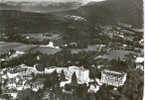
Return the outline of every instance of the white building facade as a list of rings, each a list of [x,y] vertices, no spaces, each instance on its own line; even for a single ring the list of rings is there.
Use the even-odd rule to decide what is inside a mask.
[[[101,81],[104,85],[105,84],[117,87],[124,85],[125,82],[127,77],[127,74],[123,72],[122,73],[120,72],[113,71],[107,70],[103,70],[101,73]]]

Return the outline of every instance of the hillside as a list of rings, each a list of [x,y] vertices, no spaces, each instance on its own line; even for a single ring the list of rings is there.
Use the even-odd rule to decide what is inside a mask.
[[[107,1],[95,3],[91,3],[85,6],[83,6],[77,9],[74,9],[66,11],[65,10],[48,13],[39,13],[28,12],[18,11],[22,9],[16,8],[18,9],[11,9],[11,7],[4,7],[4,9],[1,3],[0,12],[0,20],[1,26],[7,26],[12,29],[16,26],[19,31],[17,32],[25,32],[26,30],[31,32],[39,32],[49,31],[52,29],[66,30],[65,27],[66,23],[70,23],[69,20],[64,19],[64,16],[72,14],[71,15],[81,16],[87,19],[90,26],[96,24],[115,24],[119,22],[127,23],[135,26],[136,27],[142,27],[143,25],[143,15],[142,6],[138,5],[143,1],[139,1],[139,3],[136,2],[136,0],[135,1],[129,0],[107,0]],[[38,10],[36,9],[40,8],[43,10],[47,11],[51,8],[44,8],[40,6],[39,7],[34,9],[34,10]]]

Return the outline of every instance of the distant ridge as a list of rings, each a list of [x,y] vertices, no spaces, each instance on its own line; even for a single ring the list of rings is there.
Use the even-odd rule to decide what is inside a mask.
[[[82,6],[79,10],[79,12],[85,16],[94,17],[89,19],[92,19],[92,22],[95,22],[95,20],[101,20],[102,17],[102,20],[105,24],[105,21],[109,23],[113,22],[113,21],[117,22],[121,22],[131,24],[137,27],[143,27],[143,0],[107,0],[104,2],[95,3],[94,5],[87,5],[83,7]],[[99,17],[100,19],[97,18]],[[109,21],[110,20],[112,21]]]
[[[130,24],[136,27],[142,28],[143,26],[143,10],[142,6],[137,6],[143,4],[141,2],[143,2],[140,0],[140,2],[138,5],[135,4],[135,1],[131,0],[107,0],[107,1],[95,3],[90,3],[85,6],[80,7],[76,9],[65,10],[50,12],[48,14],[47,9],[43,8],[40,7],[41,10],[45,12],[43,13],[39,13],[38,11],[36,16],[33,11],[28,13],[29,12],[20,10],[22,8],[20,7],[16,8],[18,9],[13,8],[13,6],[8,6],[6,7],[10,7],[6,9],[2,9],[6,6],[5,5],[1,4],[0,7],[0,24],[4,25],[7,23],[8,23],[12,24],[13,22],[16,23],[16,26],[19,27],[20,32],[23,31],[25,31],[27,29],[29,31],[37,31],[36,29],[40,29],[38,31],[47,31],[54,28],[59,31],[61,30],[65,30],[66,25],[67,27],[66,23],[71,23],[66,20],[62,18],[66,15],[72,15],[81,16],[88,20],[89,24],[89,25],[102,24],[115,24],[119,22]],[[42,25],[41,29],[37,28]],[[17,18],[16,16],[17,13]],[[52,16],[49,15],[54,15]]]

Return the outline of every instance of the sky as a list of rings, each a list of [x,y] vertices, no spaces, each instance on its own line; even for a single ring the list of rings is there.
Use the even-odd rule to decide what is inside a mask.
[[[60,3],[64,2],[62,3],[73,2],[79,2],[83,4],[88,3],[94,1],[92,2],[96,2],[105,1],[103,0],[0,0],[1,1],[7,2],[8,1],[21,2],[51,2]]]

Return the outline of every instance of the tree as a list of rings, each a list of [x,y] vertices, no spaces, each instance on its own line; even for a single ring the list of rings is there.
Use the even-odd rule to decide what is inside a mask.
[[[92,69],[91,71],[90,69],[89,78],[94,79],[95,77],[95,75]]]
[[[51,81],[53,85],[54,86],[59,85],[59,79],[57,71],[56,70],[51,74],[52,78],[51,76]]]
[[[77,97],[83,100],[86,100],[88,92],[88,89],[87,84],[82,84],[78,86],[77,85],[76,92]]]
[[[136,70],[132,70],[134,71],[130,71],[128,74],[128,77],[126,82],[124,86],[122,87],[121,92],[123,94],[131,100],[141,100],[142,98],[140,97],[143,97],[143,90],[142,92],[144,81],[143,82],[143,78],[144,80],[143,75],[142,75]]]
[[[73,85],[77,84],[77,79],[75,71],[72,76],[71,82],[73,83],[71,84],[75,84]]]
[[[96,95],[97,96],[97,100],[110,100],[108,99],[112,96],[110,95],[111,93],[110,92],[111,88],[106,85],[102,85]]]
[[[53,84],[52,83],[52,82],[50,74],[46,74],[45,77],[45,81],[42,83],[44,84],[44,88],[51,88]]]
[[[56,70],[52,73],[52,77],[55,78],[59,75],[58,74]]]
[[[135,65],[136,67],[134,60],[135,62],[135,58],[133,53],[132,55],[131,53],[127,55],[126,54],[125,59],[128,66],[129,64],[128,69],[129,71],[135,68]]]
[[[2,84],[0,82],[0,94],[2,94]]]
[[[60,76],[60,81],[65,81],[66,80],[65,75],[63,70],[62,69]]]
[[[30,89],[26,89],[24,90],[19,93],[18,94],[18,99],[16,100],[40,100],[40,99],[39,95],[35,92],[34,92]]]

